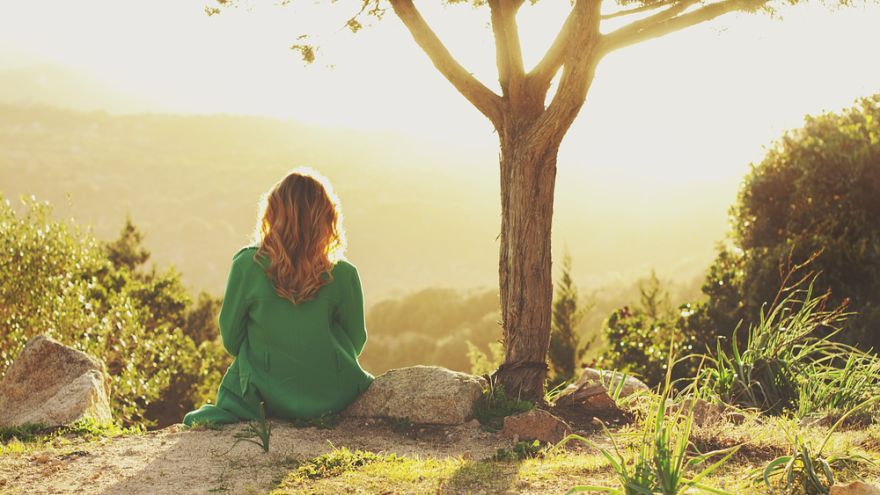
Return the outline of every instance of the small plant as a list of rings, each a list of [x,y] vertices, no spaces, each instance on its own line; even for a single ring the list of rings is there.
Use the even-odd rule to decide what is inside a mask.
[[[498,449],[492,459],[496,461],[514,461],[542,457],[545,451],[538,440],[532,442],[518,441],[512,448],[506,449]]]
[[[235,441],[232,447],[243,441],[253,443],[261,447],[265,454],[269,452],[271,431],[271,424],[267,421],[265,409],[265,403],[261,401],[259,409],[259,419],[255,422],[249,422],[244,430],[235,434]]]
[[[489,387],[484,391],[482,396],[477,401],[474,406],[474,416],[483,426],[483,428],[489,431],[499,431],[503,425],[503,421],[505,417],[528,411],[534,408],[534,404],[529,401],[523,401],[506,395],[502,386],[498,384],[491,377],[488,381]]]
[[[689,401],[690,407],[686,410],[682,407],[668,412],[666,405],[672,391],[671,378],[673,356],[670,352],[664,388],[653,406],[653,420],[646,420],[641,440],[635,456],[628,460],[621,451],[616,440],[604,424],[603,429],[612,442],[611,451],[579,435],[570,435],[557,444],[557,448],[572,440],[584,443],[598,450],[610,463],[620,482],[620,488],[597,486],[575,486],[566,493],[597,491],[619,495],[650,495],[656,493],[664,495],[676,495],[693,488],[717,494],[727,494],[727,492],[701,484],[702,480],[717,470],[735,454],[739,446],[696,455],[692,455],[691,433],[693,429],[695,400]],[[723,456],[691,477],[688,472],[705,465],[709,460],[719,456]]]
[[[811,444],[796,433],[790,436],[792,447],[792,453],[777,458],[769,462],[763,470],[755,474],[753,479],[757,485],[763,482],[772,495],[777,493],[774,485],[781,485],[783,494],[828,495],[831,487],[835,482],[834,471],[849,464],[864,463],[873,463],[868,459],[859,455],[824,456],[824,450],[833,433],[848,417],[880,399],[880,396],[863,402],[845,413],[828,431],[818,449],[814,450]]]
[[[551,388],[545,393],[544,398],[545,402],[553,404],[559,396],[563,393],[569,384],[569,382],[563,382],[556,385]]]

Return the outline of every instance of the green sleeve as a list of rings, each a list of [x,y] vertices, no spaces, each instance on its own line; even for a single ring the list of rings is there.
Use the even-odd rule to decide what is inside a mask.
[[[361,354],[367,339],[367,334],[365,324],[365,317],[363,292],[358,273],[356,268],[352,265],[352,270],[347,284],[343,286],[343,292],[339,309],[339,320],[343,330],[352,343],[357,357]]]
[[[240,348],[246,336],[246,320],[248,313],[249,298],[247,292],[247,279],[246,274],[248,266],[251,262],[249,250],[239,251],[234,257],[228,278],[224,297],[219,316],[219,324],[222,342],[227,351],[233,356],[237,356]]]

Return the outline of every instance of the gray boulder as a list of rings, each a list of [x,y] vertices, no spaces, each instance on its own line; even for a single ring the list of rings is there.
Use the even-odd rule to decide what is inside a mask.
[[[65,425],[87,417],[100,422],[107,422],[112,420],[108,397],[109,379],[101,362],[82,352],[63,345],[52,339],[44,336],[38,336],[31,339],[7,371],[0,384],[0,426],[14,426],[26,424],[43,424],[49,426]]]
[[[405,419],[415,424],[456,425],[464,423],[473,418],[474,403],[479,399],[486,384],[483,378],[434,366],[414,366],[400,369],[393,369],[377,377],[367,390],[343,412],[343,416],[360,417],[377,417]]]

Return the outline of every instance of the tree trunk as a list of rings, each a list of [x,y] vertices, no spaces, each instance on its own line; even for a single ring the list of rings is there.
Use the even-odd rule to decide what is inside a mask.
[[[548,370],[546,360],[550,339],[552,290],[551,253],[551,231],[558,146],[558,139],[552,139],[553,145],[536,147],[534,141],[515,132],[501,132],[501,157],[500,161],[502,213],[499,272],[505,358],[504,362],[495,373],[495,377],[508,395],[537,402],[543,402],[544,384]]]

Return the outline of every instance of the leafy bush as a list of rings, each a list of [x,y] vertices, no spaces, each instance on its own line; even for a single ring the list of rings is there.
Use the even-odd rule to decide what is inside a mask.
[[[194,341],[186,333],[210,335],[192,326],[202,321],[190,314],[191,301],[177,273],[172,270],[162,273],[141,271],[140,266],[149,256],[139,245],[140,235],[128,221],[119,240],[106,246],[76,227],[52,219],[49,204],[32,199],[22,202],[22,212],[19,216],[8,199],[0,205],[0,373],[4,373],[30,337],[45,334],[98,358],[106,364],[111,378],[111,403],[116,418],[123,424],[163,425],[179,421],[185,411],[212,397],[228,362],[217,340]]]
[[[715,335],[726,335],[742,321],[745,328],[755,323],[764,303],[772,300],[782,277],[777,267],[787,259],[806,259],[818,252],[812,268],[823,275],[816,287],[816,292],[832,291],[828,303],[836,306],[848,300],[848,309],[854,312],[848,323],[848,332],[837,334],[836,339],[865,349],[880,347],[880,266],[880,176],[880,94],[859,100],[854,107],[837,114],[830,113],[807,118],[803,128],[785,134],[758,164],[752,167],[731,210],[732,245],[721,248],[702,288],[709,300],[696,308],[700,314],[693,332],[713,340]]]
[[[668,295],[653,272],[651,276],[639,284],[640,304],[633,307],[626,306],[613,312],[604,323],[603,333],[608,346],[596,363],[599,368],[619,371],[639,377],[652,387],[663,383],[669,361],[670,352],[676,355],[689,355],[699,349],[696,336],[682,329],[689,328],[687,321],[694,313],[689,305],[682,305],[677,312],[670,308]],[[696,359],[685,359],[673,362],[672,380],[692,376],[696,368]]]

